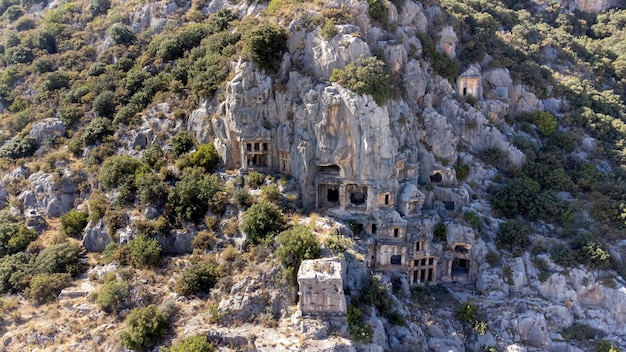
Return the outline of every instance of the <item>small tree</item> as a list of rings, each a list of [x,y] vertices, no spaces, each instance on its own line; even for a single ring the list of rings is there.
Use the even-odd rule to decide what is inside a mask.
[[[308,227],[304,225],[299,225],[291,229],[283,232],[279,234],[278,239],[279,244],[281,245],[276,252],[277,257],[292,274],[294,283],[296,282],[296,274],[299,267],[303,260],[318,258],[320,254],[320,246]]]
[[[130,295],[129,284],[123,281],[112,281],[105,283],[97,295],[96,304],[104,311],[108,313],[114,312],[118,312],[125,304]]]
[[[195,221],[202,218],[207,211],[209,202],[220,189],[220,183],[217,175],[206,175],[200,168],[188,168],[182,177],[176,184],[175,188],[169,193],[168,201],[173,207],[176,214],[180,219],[187,221]]]
[[[280,209],[276,205],[264,200],[262,200],[254,204],[244,214],[241,228],[247,235],[248,240],[253,244],[260,244],[270,237],[278,233],[284,229],[286,225],[286,221]]]
[[[187,296],[194,295],[201,292],[206,293],[214,286],[217,281],[217,276],[215,268],[210,263],[196,263],[186,268],[175,284],[175,290],[177,294]]]
[[[88,222],[88,213],[79,211],[73,209],[72,210],[64,214],[60,217],[61,227],[62,232],[66,235],[75,238],[79,238],[81,235]]]
[[[477,307],[474,303],[470,302],[466,302],[462,304],[461,305],[457,313],[459,319],[465,322],[470,323],[474,321],[476,317],[476,315],[478,311]]]
[[[279,26],[271,24],[262,24],[244,33],[243,40],[247,46],[253,59],[261,69],[268,71],[275,71],[279,66],[281,62],[283,53],[286,49],[287,35],[284,29]]]
[[[129,253],[132,264],[136,266],[155,266],[159,261],[162,248],[159,242],[155,239],[149,238],[143,235],[128,242]]]
[[[520,223],[514,220],[510,220],[500,224],[499,230],[497,234],[496,243],[500,248],[507,248],[511,250],[516,249],[525,249],[529,244],[528,234],[528,230]]]
[[[136,171],[142,163],[129,155],[120,155],[118,156],[112,156],[106,159],[103,164],[99,176],[99,180],[105,188],[110,189],[116,188],[133,182]]]
[[[172,151],[177,157],[189,151],[193,147],[195,143],[194,139],[188,131],[181,131],[172,137]]]
[[[214,350],[212,344],[208,342],[207,338],[204,336],[200,336],[196,335],[188,337],[176,344],[171,347],[170,352],[213,352]]]
[[[338,69],[334,69],[330,78],[330,82],[336,82],[343,85],[359,94],[368,94],[372,95],[377,104],[381,105],[393,97],[392,79],[385,71],[385,63],[374,56],[368,57],[361,55],[356,61],[345,66],[343,70]]]
[[[212,143],[207,143],[209,144],[204,144],[198,147],[196,151],[192,153],[189,157],[190,164],[194,166],[202,167],[208,172],[213,172],[217,166],[219,162],[219,155],[215,147]]]
[[[97,116],[102,117],[109,119],[113,118],[115,114],[117,106],[117,94],[111,91],[107,90],[98,95],[94,100],[93,104],[93,108]]]
[[[105,136],[112,134],[113,130],[111,125],[111,121],[105,118],[100,117],[92,119],[85,129],[83,136],[83,142],[85,146],[89,146],[94,144],[99,141]]]
[[[120,23],[114,23],[109,29],[109,33],[115,44],[119,44],[126,45],[133,43],[136,39],[135,35],[130,28]]]
[[[166,334],[168,327],[168,318],[166,314],[160,310],[153,304],[143,308],[137,308],[130,312],[125,321],[127,329],[121,333],[122,345],[134,351],[141,351],[146,350],[151,347]]]
[[[106,14],[109,9],[111,5],[111,4],[110,0],[90,0],[89,2],[88,9],[89,13],[94,17],[102,14]]]

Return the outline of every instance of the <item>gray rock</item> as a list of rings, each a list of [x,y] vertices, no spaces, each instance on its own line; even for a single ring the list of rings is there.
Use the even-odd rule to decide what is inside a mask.
[[[57,118],[47,118],[43,120],[38,122],[34,125],[30,131],[30,135],[34,137],[38,144],[40,144],[48,139],[53,139],[64,135],[66,130],[65,124],[61,120]]]
[[[85,249],[90,252],[102,252],[106,247],[112,240],[108,233],[108,230],[102,219],[101,219],[94,223],[89,222],[84,231],[84,235],[82,240],[82,244]]]

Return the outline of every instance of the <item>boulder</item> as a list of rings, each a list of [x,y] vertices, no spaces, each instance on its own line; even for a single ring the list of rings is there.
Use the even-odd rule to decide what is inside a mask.
[[[30,130],[30,134],[37,142],[39,144],[43,143],[46,140],[50,140],[64,135],[66,130],[66,126],[60,119],[56,118],[47,118],[43,120],[36,123]]]
[[[82,240],[82,244],[85,249],[90,252],[102,252],[106,247],[112,240],[108,233],[108,230],[102,219],[100,219],[94,223],[95,222],[89,222],[84,231],[84,235]]]

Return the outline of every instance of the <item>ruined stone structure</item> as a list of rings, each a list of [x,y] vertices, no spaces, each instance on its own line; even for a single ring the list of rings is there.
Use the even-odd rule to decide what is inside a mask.
[[[482,77],[480,71],[480,67],[476,64],[472,65],[464,72],[457,78],[457,94],[462,97],[469,96],[473,96],[478,99],[482,99],[483,90],[482,87]]]
[[[306,260],[302,262],[298,271],[297,278],[299,289],[299,306],[300,310],[304,316],[345,316],[347,311],[346,299],[343,289],[345,277],[345,271],[343,267],[343,262],[336,258],[323,258],[325,259]]]

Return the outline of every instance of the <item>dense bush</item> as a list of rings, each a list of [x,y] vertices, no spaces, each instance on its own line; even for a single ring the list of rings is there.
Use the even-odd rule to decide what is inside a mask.
[[[170,352],[213,352],[214,350],[212,344],[208,342],[207,337],[203,336],[194,335],[186,338],[171,347]]]
[[[507,181],[503,188],[495,192],[491,200],[494,209],[498,211],[503,215],[507,217],[514,217],[514,216],[527,214],[532,208],[534,197],[540,190],[540,185],[535,181],[527,177],[523,177]]]
[[[82,135],[84,146],[90,146],[101,140],[104,137],[113,133],[113,130],[111,125],[111,121],[106,118],[101,117],[92,119],[86,127],[83,136]]]
[[[167,332],[169,324],[167,315],[156,307],[153,303],[149,306],[132,310],[125,320],[126,330],[121,333],[121,340],[123,346],[134,351],[144,351],[156,344]]]
[[[245,176],[244,180],[245,184],[251,188],[256,189],[260,186],[264,184],[265,180],[265,176],[260,173],[253,170],[252,170]]]
[[[106,189],[113,189],[124,185],[133,183],[135,179],[135,173],[141,164],[141,162],[129,155],[121,155],[117,156],[111,156],[105,160],[100,171],[98,179]]]
[[[80,263],[81,251],[80,247],[78,245],[65,242],[66,243],[54,244],[46,248],[42,251],[37,256],[34,262],[34,271],[40,273],[67,273],[73,276],[79,273],[82,268]]]
[[[87,10],[94,17],[102,14],[106,14],[109,9],[111,6],[111,1],[109,0],[90,0],[89,3]]]
[[[63,88],[69,88],[70,80],[67,74],[61,71],[54,71],[56,72],[51,72],[46,75],[46,77],[42,83],[41,86],[42,91],[54,91],[59,90]]]
[[[246,44],[252,58],[258,65],[261,69],[272,72],[277,70],[282,60],[282,53],[286,50],[287,34],[285,30],[279,26],[271,24],[261,24],[245,32],[242,39]]]
[[[137,189],[137,198],[144,204],[156,204],[158,205],[163,203],[167,200],[169,189],[168,185],[165,182],[161,181],[159,177],[151,171],[150,171],[138,173],[135,176],[135,185]]]
[[[515,250],[519,249],[523,250],[528,247],[529,243],[528,235],[529,235],[528,231],[526,227],[520,223],[514,220],[510,220],[500,224],[499,229],[497,234],[496,243],[500,248],[506,248],[510,250]]]
[[[130,291],[128,283],[121,281],[109,281],[104,284],[97,294],[96,303],[102,310],[109,313],[113,312],[117,312],[127,304],[127,300],[130,296]]]
[[[84,212],[78,211],[73,209],[68,212],[60,216],[61,228],[62,232],[66,235],[71,237],[78,238],[82,235],[82,233],[88,222],[88,214]]]
[[[109,29],[109,33],[112,39],[115,44],[127,45],[132,43],[136,41],[136,37],[130,28],[120,23],[114,23]]]
[[[482,220],[478,214],[475,211],[472,210],[464,212],[463,217],[466,222],[473,228],[477,230],[481,228],[482,224]]]
[[[567,340],[573,339],[582,341],[587,340],[593,339],[595,336],[595,330],[591,327],[587,325],[578,324],[574,324],[567,328],[562,331],[562,336]]]
[[[181,131],[172,137],[172,151],[177,157],[189,151],[194,146],[195,142],[193,136],[187,131]]]
[[[23,137],[16,137],[8,141],[0,147],[0,158],[4,158],[17,159],[25,157],[32,156],[37,148],[36,141],[33,136],[28,135]]]
[[[369,276],[368,281],[361,290],[359,298],[362,303],[373,305],[379,312],[382,316],[386,316],[391,312],[392,302],[386,287],[382,283],[379,276]]]
[[[215,147],[212,143],[208,143],[199,146],[196,151],[192,153],[189,157],[189,161],[191,165],[200,167],[204,168],[208,172],[213,172],[219,163],[220,157]]]
[[[307,226],[303,225],[299,225],[291,229],[280,233],[277,239],[280,246],[276,252],[276,256],[282,263],[292,274],[293,283],[296,283],[296,275],[302,261],[309,259],[315,259],[319,257],[320,253],[320,246],[315,237]]]
[[[66,273],[55,273],[51,274],[39,274],[32,277],[29,287],[25,291],[25,296],[41,304],[54,301],[63,289],[69,285],[71,276]]]
[[[574,238],[572,245],[576,259],[588,266],[595,269],[607,269],[611,264],[611,256],[607,250],[605,244],[598,238],[588,233],[581,233]]]
[[[26,249],[28,245],[37,238],[37,233],[33,230],[27,227],[12,216],[5,216],[3,215],[0,221],[0,257],[11,254],[17,253]]]
[[[253,244],[260,244],[271,238],[285,228],[286,224],[286,220],[280,209],[276,205],[264,200],[262,200],[254,204],[244,213],[241,229],[247,234],[247,240]]]
[[[187,296],[195,295],[199,293],[207,293],[214,286],[218,279],[215,268],[211,264],[202,262],[200,263],[193,264],[186,268],[176,282],[175,287],[176,294]]]
[[[447,239],[447,225],[443,222],[439,222],[435,227],[433,231],[433,239],[437,240],[438,241],[446,241]]]
[[[385,72],[385,63],[381,60],[373,56],[369,57],[362,55],[357,59],[355,63],[349,63],[342,69],[334,69],[330,78],[330,82],[336,82],[343,85],[359,94],[368,94],[372,95],[377,104],[381,105],[393,97],[393,89],[391,76]]]
[[[350,305],[347,310],[347,314],[348,326],[350,335],[355,341],[363,343],[369,343],[373,336],[373,331],[371,327],[365,321],[364,317],[362,317],[362,311],[356,306]]]
[[[574,263],[574,259],[572,250],[568,246],[561,244],[555,244],[550,250],[550,257],[552,261],[558,265],[565,267],[571,267]]]
[[[135,266],[153,266],[158,264],[162,250],[160,243],[155,239],[149,238],[143,235],[128,242],[128,254],[129,254],[131,263]]]
[[[466,303],[462,303],[457,312],[457,315],[462,322],[470,323],[474,321],[478,312],[478,308],[477,307],[474,303],[470,302],[464,302]]]
[[[196,221],[203,218],[208,209],[209,203],[213,197],[220,189],[220,182],[218,177],[214,174],[208,175],[203,172],[204,170],[197,168],[187,168],[182,176],[170,193],[168,197],[168,202],[173,208],[176,215],[181,219],[185,221]]]
[[[13,255],[7,255],[0,258],[0,293],[15,293],[20,291],[24,288],[28,286],[32,272],[32,268],[29,261],[29,257],[23,253],[17,253]]]
[[[94,100],[93,104],[93,108],[98,117],[104,117],[108,119],[112,119],[115,114],[117,106],[117,96],[113,91],[106,90],[98,95]]]
[[[367,0],[369,7],[369,12],[370,18],[380,24],[384,27],[386,27],[388,23],[389,9],[390,4],[388,0]]]
[[[549,112],[537,110],[527,115],[527,119],[537,126],[539,131],[542,136],[549,136],[555,133],[557,129],[557,121],[553,114]]]

